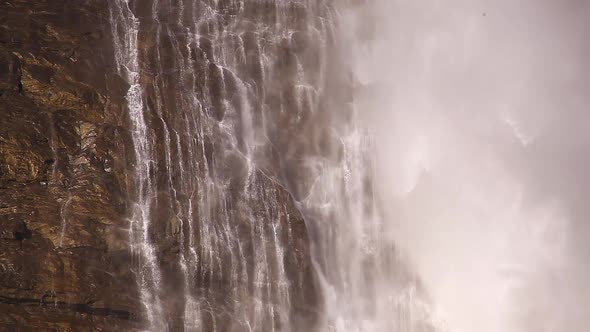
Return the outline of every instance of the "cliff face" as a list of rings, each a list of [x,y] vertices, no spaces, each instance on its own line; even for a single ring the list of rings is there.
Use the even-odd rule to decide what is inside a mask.
[[[3,330],[40,330],[94,327],[128,328],[133,326],[138,308],[134,277],[130,269],[131,256],[127,247],[126,222],[127,197],[125,191],[129,170],[126,151],[130,148],[129,134],[125,126],[124,85],[114,71],[108,12],[103,1],[35,1],[4,1],[0,5],[0,313],[0,325]]]
[[[181,11],[177,4],[136,4],[132,9],[142,26],[139,32],[140,81],[145,91],[144,101],[154,160],[137,160],[126,97],[129,87],[116,63],[113,34],[113,6],[117,1],[87,0],[17,0],[0,2],[0,330],[21,331],[68,330],[134,330],[146,327],[145,306],[141,297],[142,253],[132,254],[129,233],[133,206],[137,201],[135,175],[140,163],[154,163],[149,171],[155,197],[150,212],[152,222],[146,230],[155,249],[162,287],[153,292],[164,308],[160,314],[170,330],[186,330],[191,302],[182,297],[208,303],[207,314],[195,315],[201,329],[246,329],[230,317],[258,317],[271,323],[261,323],[255,328],[314,325],[314,313],[319,302],[309,255],[309,246],[304,221],[281,182],[294,189],[296,176],[284,176],[298,169],[280,166],[286,159],[277,150],[300,145],[289,142],[308,133],[295,130],[296,121],[310,121],[309,109],[305,110],[294,94],[298,71],[294,55],[313,63],[312,33],[303,28],[306,11],[294,5],[284,15],[297,32],[288,39],[267,37],[252,23],[264,19],[277,23],[277,5],[257,0],[240,9],[231,2],[220,1],[213,15],[191,31],[201,36],[199,40],[189,40],[180,21],[191,27],[193,18],[208,16],[205,6],[194,4]],[[224,136],[222,119],[243,116],[243,106],[256,109],[253,116],[260,130],[264,108],[278,108],[268,132],[276,144],[265,144],[254,152],[248,152],[245,135],[238,135],[233,148],[226,147],[233,140]],[[263,47],[275,56],[269,65],[280,78],[264,81],[265,69],[260,60]],[[231,43],[230,38],[245,58],[230,60],[217,45]],[[289,305],[283,316],[265,316],[266,308],[258,309],[257,300],[271,307],[284,307],[283,300]],[[189,84],[200,106],[183,99]],[[228,21],[240,11],[243,17],[238,26]],[[269,285],[276,280],[289,282],[287,289]],[[246,104],[238,92],[246,86],[249,94]],[[244,122],[237,121],[232,128],[245,133]],[[246,308],[237,307],[228,300],[241,301]],[[236,229],[222,234],[225,223]],[[198,109],[206,110],[191,119]],[[236,34],[220,33],[234,29]],[[115,35],[127,32],[115,29]],[[262,270],[266,279],[258,279]],[[184,75],[190,65],[191,75]],[[210,190],[199,190],[209,184]]]

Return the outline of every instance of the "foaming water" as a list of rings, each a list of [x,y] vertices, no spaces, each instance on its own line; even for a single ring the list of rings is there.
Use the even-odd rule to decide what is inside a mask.
[[[583,59],[589,50],[582,31],[587,28],[588,6],[572,0],[559,3],[524,1],[380,1],[364,4],[363,11],[349,12],[349,20],[361,30],[374,21],[369,38],[360,38],[350,61],[361,89],[357,101],[365,112],[360,116],[375,140],[377,182],[389,236],[401,249],[424,288],[434,315],[443,319],[449,331],[465,332],[474,331],[585,331],[590,323],[588,292],[590,287],[582,281],[589,276],[587,210],[578,201],[587,191],[588,176],[581,170],[589,159],[579,155],[590,147],[587,133],[588,114],[584,109],[589,100],[585,92],[587,67]]]

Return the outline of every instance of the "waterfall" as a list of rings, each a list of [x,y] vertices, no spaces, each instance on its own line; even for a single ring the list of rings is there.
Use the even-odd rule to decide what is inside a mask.
[[[61,201],[60,213],[61,225],[59,241],[59,248],[63,248],[64,238],[66,232],[67,224],[67,210],[72,199],[69,195],[62,203]]]
[[[130,86],[125,97],[129,114],[134,151],[136,173],[134,182],[133,205],[130,219],[129,234],[131,250],[137,257],[136,273],[141,297],[141,301],[145,308],[150,327],[162,331],[165,325],[159,297],[160,285],[160,273],[154,246],[151,241],[150,231],[152,202],[154,194],[154,186],[151,174],[153,148],[149,138],[148,128],[144,113],[144,92],[140,82],[140,69],[138,40],[139,22],[131,10],[127,0],[114,0],[109,3],[111,12],[111,20],[117,69]]]
[[[551,286],[545,274],[555,276],[561,266],[547,261],[549,256],[562,263],[573,250],[566,245],[569,229],[566,198],[539,192],[527,179],[527,169],[542,174],[549,171],[533,165],[543,127],[560,117],[545,114],[545,123],[531,122],[533,110],[515,111],[519,107],[545,110],[546,105],[531,99],[539,92],[526,90],[534,71],[522,71],[530,57],[522,43],[542,52],[548,50],[544,42],[529,44],[525,39],[507,40],[503,23],[517,24],[508,2],[483,10],[483,0],[467,4],[457,0],[450,8],[432,1],[226,0],[109,0],[117,73],[127,82],[126,109],[133,150],[129,239],[147,331],[396,331],[405,332],[522,331],[539,324],[526,320],[534,312],[561,312],[544,296],[540,304],[519,298]],[[506,67],[521,75],[508,92],[500,87],[509,80]],[[568,326],[562,312],[545,320],[555,326]],[[481,40],[501,45],[515,54],[497,52]],[[577,299],[561,287],[560,294],[572,304]],[[561,79],[572,73],[565,68],[555,76]],[[495,68],[476,70],[483,62]],[[580,272],[569,262],[568,271]],[[491,61],[486,52],[499,56]]]
[[[355,87],[343,55],[357,44],[348,38],[346,11],[322,1],[171,1],[132,2],[110,1],[115,53],[119,72],[130,86],[126,98],[135,157],[134,205],[130,219],[130,245],[138,261],[136,274],[149,330],[222,331],[430,331],[432,321],[420,286],[389,237],[375,196],[371,138],[358,120],[359,107],[354,96]]]
[[[590,141],[579,123],[588,123],[588,104],[586,65],[588,5],[571,1],[485,1],[377,0],[358,3],[356,9],[346,5],[342,13],[350,32],[342,34],[357,40],[356,47],[346,54],[359,86],[356,92],[359,120],[370,134],[373,146],[375,190],[383,227],[378,233],[393,244],[416,276],[422,292],[415,292],[415,299],[427,302],[435,320],[443,320],[449,332],[472,332],[586,331],[589,323],[587,278],[590,270],[586,259],[588,230],[586,204],[577,203],[585,191],[587,159],[577,157],[590,146]],[[387,286],[376,282],[377,297],[387,291]]]
[[[330,12],[330,20],[335,23],[330,29],[336,41],[328,52],[331,69],[327,89],[321,92],[328,103],[321,106],[327,110],[327,122],[315,128],[329,143],[321,142],[323,148],[318,155],[307,155],[305,166],[309,171],[305,176],[313,180],[306,193],[297,204],[306,217],[312,243],[312,255],[325,298],[324,302],[325,312],[322,324],[323,330],[338,331],[402,331],[406,332],[445,331],[444,326],[432,311],[426,293],[402,251],[398,248],[392,235],[395,230],[392,223],[384,213],[386,203],[379,198],[378,182],[382,180],[376,170],[376,147],[374,139],[364,122],[366,107],[359,98],[364,90],[362,73],[354,67],[360,59],[374,36],[358,34],[366,28],[371,17],[362,12],[368,8],[373,8],[377,3],[372,1],[362,4],[346,3],[333,7]],[[334,78],[334,72],[345,72]]]
[[[304,60],[313,65],[319,60],[314,47],[307,51],[304,43],[319,42],[327,33],[322,14],[325,6],[309,3],[254,1],[159,1],[143,2],[110,1],[115,54],[120,74],[130,86],[126,99],[135,157],[134,207],[130,219],[130,246],[138,261],[136,274],[146,317],[146,329],[156,331],[297,331],[315,327],[319,311],[313,271],[309,256],[306,226],[283,181],[279,165],[284,161],[280,156],[288,138],[281,130],[293,131],[286,122],[297,118],[297,105],[312,104],[313,85],[321,75],[304,65]],[[309,91],[298,97],[294,94],[297,86],[306,86]]]
[[[52,159],[50,160],[51,164],[51,177],[52,181],[49,182],[53,189],[59,186],[60,182],[58,179],[58,169],[62,166],[58,152],[59,143],[58,141],[53,114],[49,113],[48,116],[48,120],[51,154]],[[68,219],[67,214],[70,203],[72,199],[68,190],[66,197],[59,198],[60,206],[59,213],[61,224],[59,234],[59,239],[57,244],[59,248],[63,248],[66,232]]]

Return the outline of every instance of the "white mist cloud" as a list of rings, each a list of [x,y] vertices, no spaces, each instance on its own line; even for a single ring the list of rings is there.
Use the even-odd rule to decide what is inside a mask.
[[[378,177],[383,200],[389,208],[388,221],[392,236],[406,252],[429,293],[436,310],[454,332],[580,332],[589,330],[590,322],[590,168],[590,68],[589,59],[590,4],[585,1],[513,0],[484,1],[450,0],[377,0],[361,11],[343,15],[352,29],[365,27],[370,21],[375,25],[373,39],[357,43],[351,65],[359,83],[366,87],[357,97],[358,107],[376,139],[378,154]]]

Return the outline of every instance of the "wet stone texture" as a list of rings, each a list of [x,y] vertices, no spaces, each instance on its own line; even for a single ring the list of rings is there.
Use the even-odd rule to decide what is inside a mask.
[[[127,330],[137,326],[138,303],[131,257],[127,247],[126,197],[125,190],[128,174],[127,150],[130,144],[125,123],[124,93],[126,87],[114,73],[108,12],[103,1],[14,0],[0,2],[0,331],[36,331]]]
[[[325,155],[338,159],[338,150],[322,151],[331,137],[305,124],[312,123],[319,127],[330,120],[317,109],[344,98],[319,100],[317,88],[322,83],[320,45],[330,38],[327,27],[319,19],[311,23],[310,13],[325,14],[321,8],[310,9],[294,1],[193,1],[181,8],[176,1],[161,1],[158,8],[148,1],[143,5],[133,1],[130,6],[142,24],[139,33],[140,76],[155,165],[151,170],[155,190],[151,216],[150,239],[156,250],[163,283],[158,293],[166,309],[161,317],[170,331],[185,331],[188,305],[182,296],[208,303],[198,317],[202,331],[246,330],[237,317],[261,317],[255,330],[287,330],[287,326],[310,331],[316,324],[321,298],[311,264],[306,226],[292,199],[305,196],[311,184],[303,180],[310,173],[300,161],[303,154]],[[128,235],[135,165],[142,160],[135,160],[125,95],[130,87],[116,70],[109,8],[115,0],[12,0],[0,2],[0,331],[131,331],[146,328],[145,306],[141,303],[136,273],[141,262],[131,254]],[[282,316],[250,312],[261,302],[289,310]],[[256,267],[263,252],[266,264],[264,281]],[[289,27],[277,36],[276,25]],[[235,238],[223,234],[227,224]],[[182,270],[180,261],[189,264],[188,272]],[[338,73],[337,63],[325,66]],[[215,261],[207,250],[216,250]],[[276,282],[279,286],[259,286]],[[239,250],[231,245],[238,240]]]

